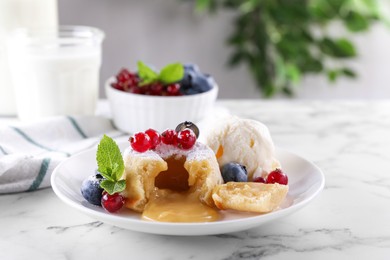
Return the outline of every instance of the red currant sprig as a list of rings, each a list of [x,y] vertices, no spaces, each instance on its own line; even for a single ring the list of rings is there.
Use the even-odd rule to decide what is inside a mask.
[[[146,150],[155,149],[161,142],[165,144],[176,146],[184,150],[188,150],[192,148],[196,142],[197,137],[193,130],[189,128],[186,128],[176,133],[176,130],[170,129],[165,130],[161,135],[154,129],[149,129],[144,132],[138,132],[129,138],[130,144],[133,149],[138,152],[142,153],[148,151]]]
[[[138,92],[138,86],[139,80],[138,75],[129,71],[125,68],[123,68],[116,76],[116,82],[112,83],[112,87],[122,91],[133,92],[131,93]]]
[[[288,183],[288,177],[281,169],[277,168],[269,173],[266,178],[260,177],[255,178],[254,177],[253,182],[265,183],[268,184],[278,183],[283,185],[287,185]]]

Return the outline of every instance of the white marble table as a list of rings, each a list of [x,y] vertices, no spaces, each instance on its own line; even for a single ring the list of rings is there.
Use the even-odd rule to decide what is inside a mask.
[[[229,108],[233,114],[257,119],[268,125],[276,145],[297,153],[316,163],[324,172],[326,179],[325,189],[312,203],[292,215],[258,228],[231,234],[200,237],[183,237],[152,235],[129,231],[98,222],[78,212],[66,205],[57,198],[50,188],[28,193],[0,195],[0,259],[188,259],[376,259],[390,259],[390,100],[386,101],[322,102],[294,101],[220,101],[219,105]]]

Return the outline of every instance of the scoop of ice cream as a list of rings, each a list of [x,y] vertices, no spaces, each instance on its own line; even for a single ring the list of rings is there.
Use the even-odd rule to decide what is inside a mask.
[[[247,169],[249,181],[256,177],[268,174],[270,172],[276,168],[280,168],[280,164],[275,158],[275,148],[268,129],[265,125],[258,121],[248,119],[244,119],[233,116],[221,119],[204,134],[204,140],[209,147],[213,150],[217,158],[220,167],[230,162],[235,162],[244,165]]]

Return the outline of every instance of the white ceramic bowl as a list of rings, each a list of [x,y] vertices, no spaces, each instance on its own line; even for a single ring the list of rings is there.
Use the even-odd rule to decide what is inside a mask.
[[[134,94],[114,89],[111,85],[115,80],[114,76],[106,81],[105,88],[115,126],[120,130],[129,133],[144,131],[151,128],[161,132],[168,128],[174,129],[180,123],[184,121],[198,122],[204,118],[213,109],[218,93],[218,86],[216,85],[210,90],[200,94],[180,96],[154,96]]]

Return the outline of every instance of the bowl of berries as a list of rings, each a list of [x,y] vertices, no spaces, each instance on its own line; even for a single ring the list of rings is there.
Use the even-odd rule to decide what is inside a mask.
[[[115,126],[120,130],[129,133],[139,132],[144,129],[151,128],[162,131],[168,128],[176,122],[187,121],[198,122],[205,118],[213,108],[218,94],[218,87],[213,78],[209,75],[201,72],[198,66],[194,64],[171,63],[164,67],[159,71],[140,61],[137,64],[137,71],[133,72],[125,68],[121,69],[117,75],[108,79],[105,85],[106,94],[108,98],[113,119]]]

